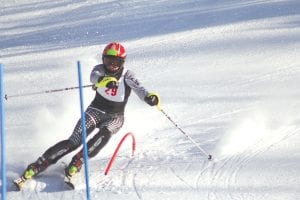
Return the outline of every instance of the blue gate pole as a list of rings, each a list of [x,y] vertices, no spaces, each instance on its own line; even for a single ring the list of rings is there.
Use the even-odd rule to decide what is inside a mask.
[[[2,200],[6,200],[6,192],[7,186],[6,181],[6,162],[5,158],[6,150],[5,144],[6,140],[5,135],[5,115],[4,96],[4,76],[3,69],[4,67],[1,63],[0,66],[0,98],[1,98],[0,102],[1,124],[1,174],[2,190],[1,192]]]
[[[84,107],[83,96],[83,89],[82,79],[81,66],[80,61],[77,61],[78,73],[79,86],[80,98],[80,107],[81,113],[82,131],[82,138],[83,144],[84,158],[85,172],[86,190],[87,200],[90,200],[90,194],[89,179],[88,160],[88,150],[86,138],[87,136],[86,132],[85,119]]]

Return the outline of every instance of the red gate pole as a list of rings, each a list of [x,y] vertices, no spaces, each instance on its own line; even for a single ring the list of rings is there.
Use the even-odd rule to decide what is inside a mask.
[[[136,147],[136,143],[135,138],[133,133],[129,132],[121,139],[121,140],[118,145],[114,152],[114,153],[107,166],[105,170],[105,173],[103,174],[107,175],[109,171],[112,166],[112,165],[116,158],[118,152],[121,146],[127,137],[130,135],[132,139],[132,155],[133,157]]]

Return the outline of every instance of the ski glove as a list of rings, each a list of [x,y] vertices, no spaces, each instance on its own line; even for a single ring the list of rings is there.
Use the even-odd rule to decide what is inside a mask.
[[[104,87],[112,89],[113,88],[117,88],[118,86],[118,81],[115,77],[109,76],[104,76],[106,77],[101,77],[95,85],[96,88],[100,87]]]
[[[144,101],[145,99],[145,102],[151,106],[155,106],[159,104],[160,100],[159,95],[154,93],[150,93],[145,97]]]

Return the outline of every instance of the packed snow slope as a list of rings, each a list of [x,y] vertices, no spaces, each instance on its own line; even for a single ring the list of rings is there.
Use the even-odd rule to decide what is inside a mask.
[[[65,157],[42,174],[28,183],[24,191],[16,192],[10,181],[19,176],[27,165],[35,160],[49,147],[58,141],[69,137],[80,115],[78,90],[17,97],[12,96],[76,86],[78,85],[76,61],[81,60],[84,84],[89,84],[89,75],[93,66],[101,61],[101,51],[108,42],[119,41],[126,47],[128,55],[126,67],[133,70],[147,89],[159,93],[164,111],[192,138],[204,149],[215,157],[213,161],[208,161],[205,155],[191,142],[157,109],[149,106],[132,94],[127,107],[124,127],[97,156],[89,161],[91,199],[130,199],[248,200],[300,200],[300,107],[300,87],[300,0],[155,0],[122,0],[0,0],[0,63],[5,64],[5,88],[8,98],[6,102],[7,194],[8,200],[67,199],[86,199],[84,172],[79,173],[75,192],[64,187],[62,174],[64,166],[75,152]],[[131,157],[131,142],[129,138],[121,149],[114,166],[106,177],[102,174],[118,142],[129,131],[135,134],[137,145],[135,156]],[[94,90],[84,89],[85,108],[94,97]]]

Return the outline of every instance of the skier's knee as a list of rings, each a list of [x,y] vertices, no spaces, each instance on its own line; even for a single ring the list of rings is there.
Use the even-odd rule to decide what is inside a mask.
[[[78,147],[82,144],[69,139],[68,142],[69,140],[68,147],[71,151],[72,151],[78,148]]]
[[[106,145],[111,137],[112,134],[111,131],[106,128],[102,128],[88,143],[89,149],[89,157],[93,157],[97,155],[100,150]]]
[[[102,137],[102,141],[101,144],[102,142],[104,146],[107,142],[108,142],[112,135],[112,132],[105,127],[104,128],[100,130],[98,134]]]

